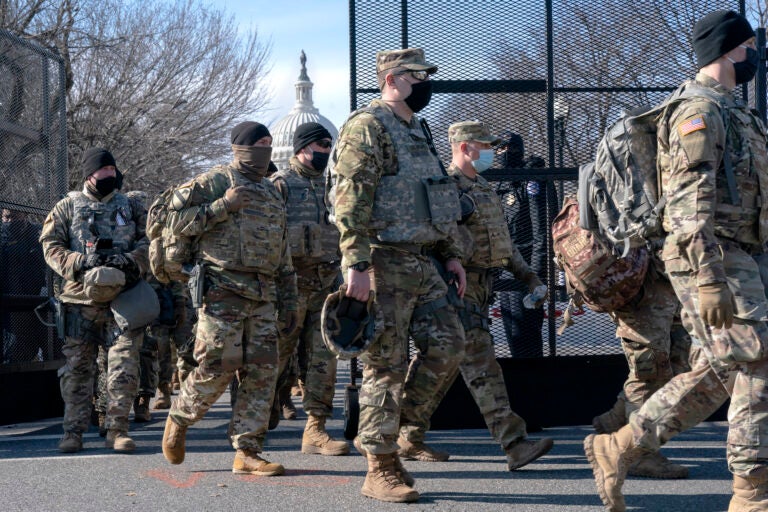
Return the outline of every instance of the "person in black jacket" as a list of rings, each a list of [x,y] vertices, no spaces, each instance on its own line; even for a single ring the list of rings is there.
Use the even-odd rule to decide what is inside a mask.
[[[504,205],[512,240],[532,269],[543,282],[547,282],[547,234],[549,230],[547,218],[547,198],[549,194],[551,209],[557,206],[553,184],[543,180],[518,180],[501,183],[499,191]],[[543,347],[541,333],[544,315],[543,307],[528,309],[523,306],[523,298],[529,291],[523,282],[515,281],[505,285],[503,281],[513,277],[502,271],[502,285],[498,290],[505,333],[512,357],[543,357]],[[524,142],[520,135],[508,131],[503,134],[506,141],[497,151],[497,166],[506,169],[511,173],[534,174],[536,169],[546,167],[542,157],[531,156],[524,158]],[[554,212],[550,212],[550,218],[554,217]]]

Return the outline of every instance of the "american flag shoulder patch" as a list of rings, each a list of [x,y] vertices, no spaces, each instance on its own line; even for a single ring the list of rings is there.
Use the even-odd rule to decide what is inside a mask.
[[[699,130],[706,129],[706,125],[704,120],[704,116],[701,114],[687,120],[678,126],[678,129],[680,136],[685,136],[689,134]]]

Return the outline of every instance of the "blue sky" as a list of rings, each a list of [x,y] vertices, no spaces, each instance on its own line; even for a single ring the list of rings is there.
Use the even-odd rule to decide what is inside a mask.
[[[314,84],[313,95],[315,106],[337,126],[341,125],[349,113],[349,57],[348,0],[207,0],[208,4],[237,16],[236,20],[242,30],[257,29],[261,41],[271,41],[272,46],[271,57],[270,88],[272,95],[270,109],[260,121],[269,125],[289,112],[295,101],[295,84],[300,71],[299,55],[302,49],[306,52],[308,74]]]

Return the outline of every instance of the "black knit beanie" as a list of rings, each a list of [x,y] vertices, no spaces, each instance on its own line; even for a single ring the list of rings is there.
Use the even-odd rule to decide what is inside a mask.
[[[235,126],[231,131],[231,144],[245,146],[250,146],[265,136],[271,136],[271,135],[267,127],[259,123],[250,121],[246,121]]]
[[[741,15],[733,11],[720,10],[709,13],[702,18],[695,24],[692,35],[693,47],[697,60],[697,65],[700,69],[756,35],[748,21]]]
[[[115,160],[112,154],[108,150],[101,148],[90,148],[83,153],[81,165],[82,173],[84,179],[87,179],[91,174],[105,166],[114,166],[117,168]]]
[[[318,123],[314,122],[310,122],[299,125],[294,132],[293,144],[294,154],[296,154],[302,149],[311,143],[325,138],[332,139],[330,132],[325,127]]]

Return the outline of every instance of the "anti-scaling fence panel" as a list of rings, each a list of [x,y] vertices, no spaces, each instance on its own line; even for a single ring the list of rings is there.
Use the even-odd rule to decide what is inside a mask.
[[[61,355],[61,340],[56,337],[55,329],[43,325],[35,315],[34,308],[47,301],[53,292],[52,274],[46,267],[38,239],[42,223],[48,211],[66,191],[66,121],[64,71],[62,58],[50,51],[0,29],[0,207],[2,211],[2,223],[0,227],[0,327],[2,346],[0,361],[0,372],[49,368]],[[44,307],[40,314],[46,322],[53,322],[50,310]]]
[[[694,76],[696,69],[689,36],[695,21],[708,12],[719,8],[744,12],[743,1],[677,0],[596,0],[439,1],[435,0],[350,0],[351,109],[359,108],[380,95],[374,65],[378,50],[417,47],[425,49],[426,59],[440,68],[434,77],[432,102],[419,115],[429,121],[439,154],[445,163],[451,160],[446,128],[454,122],[479,118],[508,140],[518,133],[524,146],[523,159],[506,159],[504,151],[498,151],[494,167],[484,174],[498,189],[514,241],[551,289],[549,300],[538,317],[520,308],[525,289],[506,272],[497,272],[496,295],[489,314],[497,357],[538,357],[621,353],[610,318],[586,309],[575,311],[574,323],[559,336],[556,332],[567,304],[562,273],[553,265],[550,226],[565,194],[575,193],[578,166],[591,160],[597,143],[605,130],[625,109],[658,103],[683,80]],[[749,99],[746,86],[739,93]]]

